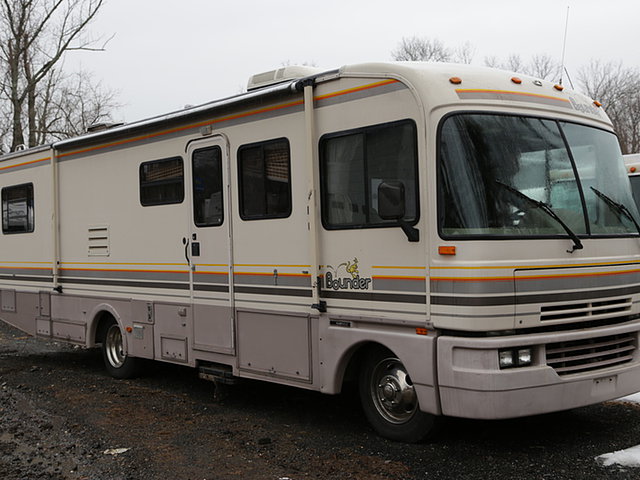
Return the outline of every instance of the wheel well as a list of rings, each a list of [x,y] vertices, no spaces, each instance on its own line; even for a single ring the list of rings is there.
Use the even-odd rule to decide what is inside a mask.
[[[94,343],[98,344],[102,343],[106,335],[108,329],[112,324],[117,323],[115,319],[111,313],[104,311],[96,316],[96,325],[94,339]]]
[[[374,349],[383,349],[392,352],[386,347],[380,343],[372,342],[368,342],[359,344],[352,348],[350,353],[345,354],[345,356],[349,356],[344,372],[341,384],[340,384],[343,389],[346,385],[358,381],[359,373],[362,367],[363,359],[367,356],[368,352]]]

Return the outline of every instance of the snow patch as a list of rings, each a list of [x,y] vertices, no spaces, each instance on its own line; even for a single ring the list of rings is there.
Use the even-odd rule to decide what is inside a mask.
[[[603,466],[608,466],[617,465],[627,467],[640,467],[640,445],[638,445],[627,449],[604,454],[594,458]]]
[[[631,395],[617,399],[616,401],[624,402],[639,403],[640,403],[640,393],[636,393],[636,394]]]

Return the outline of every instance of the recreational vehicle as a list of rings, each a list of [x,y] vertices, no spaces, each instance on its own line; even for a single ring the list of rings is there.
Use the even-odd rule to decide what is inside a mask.
[[[632,192],[636,205],[640,205],[640,154],[628,154],[623,156],[625,164],[626,165],[631,187]]]
[[[561,86],[513,73],[461,65],[410,63],[371,63],[345,66],[329,72],[291,66],[251,77],[246,93],[142,121],[126,124],[0,157],[2,228],[0,239],[0,318],[29,334],[91,347],[101,345],[107,370],[115,377],[133,376],[141,358],[192,366],[220,384],[242,378],[264,380],[337,395],[348,380],[357,381],[364,412],[374,428],[384,437],[413,443],[430,434],[441,416],[494,419],[540,414],[592,404],[640,391],[640,227],[617,138],[600,103]]]

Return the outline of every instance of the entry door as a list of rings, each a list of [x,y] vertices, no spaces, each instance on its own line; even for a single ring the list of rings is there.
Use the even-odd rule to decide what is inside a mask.
[[[216,136],[203,140],[192,142],[187,151],[190,184],[188,188],[190,205],[189,236],[185,239],[185,252],[190,262],[191,270],[190,281],[193,306],[193,349],[198,350],[235,354],[235,341],[233,311],[233,286],[230,280],[230,266],[233,262],[229,228],[231,224],[229,182],[229,162],[228,143],[224,137]]]

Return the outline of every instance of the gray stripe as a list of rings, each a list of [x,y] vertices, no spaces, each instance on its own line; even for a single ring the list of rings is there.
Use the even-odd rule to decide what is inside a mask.
[[[166,140],[197,134],[204,125],[211,125],[215,131],[220,129],[268,119],[276,118],[292,114],[304,112],[304,104],[294,105],[295,106],[286,107],[226,120],[218,121],[226,116],[241,115],[244,111],[238,108],[231,110],[222,111],[213,117],[200,116],[199,118],[189,117],[184,118],[187,125],[193,123],[198,125],[174,132],[166,133],[151,137],[132,142],[112,146],[99,149],[101,153],[122,150],[133,145],[137,146],[156,143],[159,137]],[[319,100],[315,102],[317,109],[396,91],[408,88],[400,82],[390,84]],[[59,162],[78,159],[93,156],[96,152],[92,151],[59,158]],[[302,95],[296,95],[288,98],[283,102],[270,105],[275,107],[279,105],[291,103],[302,100]],[[259,110],[266,107],[258,99],[249,110]],[[145,136],[142,131],[133,136]],[[181,128],[177,124],[175,128]]]
[[[43,166],[49,165],[51,163],[50,159],[35,163],[13,167],[4,168],[0,170],[0,174],[6,173],[10,173],[38,167]]]
[[[538,292],[548,290],[556,291],[559,290],[567,290],[590,289],[635,284],[640,284],[640,272],[632,272],[616,274],[606,275],[586,276],[557,278],[535,279],[527,279],[516,276],[516,292]]]
[[[419,280],[397,279],[388,279],[372,278],[372,289],[377,290],[395,291],[404,292],[418,292],[422,293],[426,292],[426,280],[423,279]]]
[[[515,297],[511,296],[503,297],[504,296],[494,297],[465,297],[436,295],[431,295],[431,305],[465,306],[496,306],[513,305],[515,302]]]
[[[182,284],[174,283],[146,282],[124,281],[101,279],[79,279],[61,278],[59,282],[66,284],[94,285],[101,286],[121,286],[139,288],[177,289],[178,290],[189,290],[189,284],[187,283]]]
[[[612,287],[635,284],[640,284],[640,272],[625,273],[605,275],[584,276],[548,277],[543,279],[537,278],[528,279],[517,276],[502,280],[430,280],[431,293],[480,295],[485,294],[513,294],[514,290],[519,293],[532,292],[556,292],[560,290],[580,290]],[[526,274],[535,275],[535,271]],[[554,273],[558,273],[558,269],[554,269]]]
[[[217,292],[228,293],[229,289],[227,285],[212,285],[194,284],[194,290],[199,291],[213,292]]]
[[[305,106],[299,105],[253,114],[243,117],[220,121],[215,118],[211,119],[205,119],[199,122],[193,118],[193,122],[198,126],[188,127],[175,132],[167,133],[158,132],[158,135],[131,142],[123,143],[103,148],[99,148],[100,153],[113,152],[129,148],[133,145],[138,146],[153,144],[157,143],[159,137],[162,141],[191,136],[198,134],[202,126],[211,125],[215,132],[223,128],[231,127],[262,120],[277,118],[286,115],[303,112]],[[94,156],[96,151],[89,151],[91,152],[80,153],[60,158],[60,162],[79,159]],[[230,114],[230,115],[242,113],[237,111]],[[292,98],[291,101],[295,102],[297,98]],[[178,155],[182,152],[174,152]]]
[[[431,293],[456,294],[475,294],[479,295],[486,294],[496,294],[500,293],[504,294],[509,293],[513,294],[514,290],[514,278],[502,280],[481,281],[467,280],[463,281],[457,280],[430,280]]]
[[[199,273],[195,272],[193,278],[194,276],[194,281],[203,284],[217,284],[228,285],[228,276],[226,273],[224,274]]]
[[[48,276],[52,276],[53,272],[51,268],[2,268],[0,271],[0,275],[3,278],[8,277],[11,275],[25,275]]]
[[[384,302],[407,303],[413,303],[424,304],[426,301],[426,295],[410,295],[367,292],[344,291],[322,290],[321,297],[328,298],[353,300],[370,301]]]
[[[431,304],[435,305],[468,306],[500,306],[509,305],[542,304],[551,302],[600,299],[606,299],[610,297],[629,295],[640,293],[640,285],[621,288],[609,289],[601,289],[590,291],[562,292],[558,293],[547,293],[535,295],[514,295],[490,297],[465,297],[438,295],[431,295]]]
[[[245,286],[235,286],[233,290],[237,293],[268,295],[296,296],[308,297],[312,296],[311,290],[280,288],[247,287]]]
[[[260,275],[234,274],[234,284],[239,285],[263,285],[280,286],[303,287],[311,288],[311,282],[310,277],[294,276]]]
[[[143,280],[169,281],[178,282],[189,282],[189,274],[186,272],[169,272],[139,271],[127,271],[89,270],[73,270],[65,269],[60,272],[60,276],[64,278],[84,278],[107,279],[120,279]]]
[[[351,93],[348,93],[324,99],[316,100],[313,105],[317,108],[321,108],[367,98],[374,96],[381,95],[407,89],[406,85],[398,81],[387,85],[369,88]]]
[[[528,95],[517,93],[513,94],[509,93],[493,92],[466,92],[457,92],[459,98],[465,100],[470,100],[474,99],[487,100],[520,101],[520,102],[533,103],[555,106],[558,106],[570,109],[574,108],[570,102],[567,102],[560,99]]]
[[[26,276],[4,275],[0,275],[0,280],[18,281],[35,282],[52,282],[53,279],[52,275],[34,276]]]

